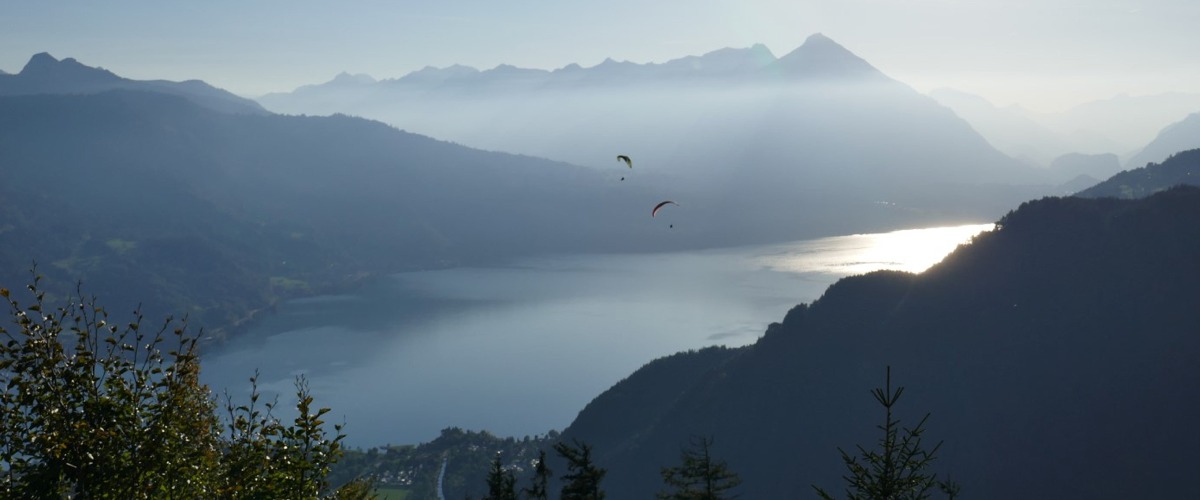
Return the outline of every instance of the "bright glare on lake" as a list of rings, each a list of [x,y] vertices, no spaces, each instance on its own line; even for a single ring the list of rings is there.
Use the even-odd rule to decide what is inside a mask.
[[[759,259],[762,264],[776,271],[802,273],[828,273],[842,277],[886,269],[919,273],[939,262],[960,244],[968,243],[975,235],[994,229],[994,224],[967,225],[894,231],[886,233],[852,235],[822,238],[773,247],[779,250],[778,254],[765,255]]]
[[[775,245],[674,253],[565,256],[525,260],[506,267],[449,269],[396,274],[350,294],[309,298],[284,303],[275,314],[205,359],[202,379],[219,395],[225,390],[245,400],[248,379],[258,368],[260,388],[280,395],[279,410],[295,403],[289,397],[295,375],[306,374],[318,405],[333,408],[333,420],[345,419],[349,445],[363,447],[430,441],[444,428],[454,426],[509,436],[531,435],[565,427],[590,400],[651,360],[680,351],[716,345],[741,346],[755,342],[769,323],[779,321],[794,305],[815,300],[839,277],[882,269],[922,271],[992,224],[825,238]]]

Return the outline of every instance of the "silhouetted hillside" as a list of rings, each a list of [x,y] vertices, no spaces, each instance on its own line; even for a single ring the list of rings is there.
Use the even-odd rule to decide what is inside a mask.
[[[114,91],[91,95],[0,96],[0,282],[11,287],[25,282],[31,261],[64,291],[78,279],[119,310],[143,301],[155,320],[166,312],[187,313],[207,328],[227,327],[283,298],[343,287],[368,276],[411,269],[501,260],[521,255],[584,250],[647,249],[680,243],[663,237],[665,228],[649,223],[649,209],[659,196],[631,183],[619,183],[592,170],[533,158],[480,151],[407,133],[376,122],[346,117],[295,117],[218,113],[174,96],[146,92]]]
[[[1075,194],[1075,196],[1088,198],[1111,197],[1128,199],[1145,197],[1181,184],[1192,185],[1200,185],[1200,148],[1174,154],[1159,164],[1152,163],[1140,168],[1123,171],[1096,185]]]
[[[662,486],[658,472],[693,435],[715,438],[713,453],[743,477],[744,498],[805,498],[813,495],[811,484],[840,490],[844,469],[837,447],[872,446],[884,415],[867,391],[882,384],[885,366],[891,365],[894,384],[908,387],[898,408],[903,425],[913,425],[929,411],[927,442],[946,440],[935,468],[951,475],[971,498],[1193,498],[1200,495],[1194,472],[1200,469],[1200,433],[1194,432],[1200,364],[1197,306],[1200,296],[1200,188],[1178,187],[1141,200],[1050,198],[1026,203],[999,221],[997,230],[982,234],[925,273],[879,272],[839,280],[816,302],[794,308],[757,343],[707,368],[698,353],[668,357],[669,365],[684,366],[689,356],[698,370],[678,369],[671,387],[649,374],[662,371],[663,361],[652,363],[596,399],[565,432],[562,439],[582,439],[593,445],[599,464],[610,471],[604,482],[611,498],[648,498]],[[640,400],[669,398],[669,408],[643,412]]]

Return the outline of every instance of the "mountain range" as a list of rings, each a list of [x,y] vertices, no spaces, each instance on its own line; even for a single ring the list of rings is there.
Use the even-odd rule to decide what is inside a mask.
[[[160,80],[145,81],[123,78],[101,68],[88,67],[72,58],[59,60],[47,53],[40,53],[33,56],[18,74],[12,75],[0,73],[0,96],[11,96],[49,94],[94,94],[111,90],[137,90],[181,96],[197,104],[217,111],[248,114],[267,114],[265,110],[256,102],[213,87],[199,80],[176,82]]]
[[[1029,180],[1031,172],[993,150],[962,121],[928,99],[882,73],[829,38],[816,33],[795,50],[778,59],[762,44],[742,49],[729,48],[657,64],[639,64],[609,60],[588,69],[573,64],[553,71],[500,66],[483,72],[470,67],[427,68],[396,79],[376,81],[366,76],[341,75],[327,84],[303,87],[293,92],[263,96],[258,100],[273,111],[296,114],[343,113],[377,119],[401,128],[481,148],[525,154],[608,168],[616,149],[630,154],[646,167],[675,173],[711,170],[719,162],[731,161],[743,164],[741,170],[753,173],[759,162],[788,162],[793,170],[828,171],[866,159],[845,148],[846,161],[832,162],[833,150],[849,141],[870,147],[885,132],[893,134],[890,160],[904,162],[910,174],[939,173],[953,180]],[[910,154],[930,154],[929,149],[946,154],[943,159],[912,167]],[[785,130],[787,142],[771,144],[755,139],[772,130]],[[800,143],[787,160],[771,156],[787,143]],[[920,131],[912,132],[911,123],[921,123]],[[957,147],[936,146],[949,141]],[[742,152],[756,153],[748,159]]]
[[[481,151],[399,131],[377,122],[342,116],[314,117],[221,113],[180,96],[131,90],[113,90],[93,94],[0,96],[0,251],[0,281],[11,287],[26,282],[34,260],[49,289],[71,291],[77,279],[120,311],[142,303],[151,318],[183,312],[215,335],[280,300],[340,289],[367,277],[406,270],[500,261],[520,255],[574,251],[633,251],[696,244],[694,235],[667,233],[648,216],[658,196],[638,184],[616,182],[593,170],[535,158]]]
[[[592,401],[561,436],[592,444],[598,465],[607,468],[606,489],[613,498],[648,498],[662,487],[658,467],[675,462],[680,449],[696,436],[712,437],[714,454],[745,480],[738,491],[744,498],[799,498],[813,494],[812,485],[840,492],[845,471],[838,450],[874,446],[884,414],[868,392],[884,384],[885,368],[890,366],[893,385],[907,388],[897,410],[903,426],[912,426],[928,412],[926,446],[942,443],[933,470],[956,481],[973,498],[1192,498],[1200,494],[1193,477],[1200,461],[1191,450],[1200,444],[1200,435],[1189,430],[1200,405],[1195,398],[1200,340],[1195,331],[1200,280],[1200,187],[1176,186],[1139,199],[1051,197],[1026,203],[1000,219],[994,231],[983,233],[922,274],[884,271],[839,280],[814,302],[795,307],[754,345],[736,349],[714,348],[678,354],[648,364]],[[1159,167],[1170,172],[1200,172],[1200,149],[1175,155]],[[1158,177],[1160,187],[1174,182]]]
[[[281,116],[200,82],[143,82],[39,53],[18,75],[0,75],[0,281],[17,287],[34,260],[48,287],[68,291],[77,280],[116,309],[143,307],[154,320],[169,312],[186,313],[217,337],[280,300],[350,287],[369,277],[408,269],[482,263],[541,253],[647,251],[737,244],[985,217],[1051,189],[1039,172],[999,153],[951,111],[881,73],[833,41],[818,35],[779,59],[758,45],[648,66],[608,61],[594,68],[567,67],[551,72],[503,66],[485,72],[462,67],[423,71],[404,83],[346,75],[310,91],[339,106],[351,101],[366,111],[390,98],[414,129],[438,129],[473,145],[582,161],[592,166],[475,149],[351,116]],[[1192,429],[1200,343],[1195,334],[1200,272],[1200,188],[1172,185],[1198,176],[1200,152],[1187,150],[1155,165],[1119,174],[1082,196],[1028,201],[926,273],[879,272],[843,279],[813,303],[797,306],[750,347],[686,352],[652,362],[592,401],[561,437],[593,444],[612,498],[646,498],[660,487],[659,467],[674,462],[690,437],[711,436],[716,454],[742,475],[745,498],[790,498],[812,494],[811,484],[837,490],[844,472],[838,450],[872,443],[881,414],[868,397],[890,365],[897,384],[907,386],[900,417],[908,424],[930,411],[928,438],[944,442],[936,468],[960,482],[969,496],[985,498],[1196,498],[1199,436]],[[666,197],[682,202],[669,221],[649,218],[649,208]],[[617,153],[634,157],[632,170],[614,163]]]
[[[586,68],[572,64],[553,70],[521,68],[505,64],[486,70],[460,65],[453,65],[445,68],[427,67],[395,79],[377,80],[368,75],[343,73],[324,84],[303,86],[291,92],[267,94],[258,99],[273,109],[287,110],[295,106],[307,106],[306,100],[337,95],[336,91],[364,90],[377,91],[401,90],[430,91],[452,95],[468,92],[474,94],[484,88],[507,92],[537,92],[584,87],[622,88],[671,82],[692,85],[703,82],[732,84],[763,80],[816,78],[821,79],[840,78],[852,80],[883,77],[877,70],[824,35],[815,34],[799,48],[779,59],[763,44],[740,49],[724,48],[698,56],[688,56],[662,63],[641,64],[607,59],[595,66]],[[361,96],[343,95],[347,99],[361,99]]]
[[[1192,149],[1171,155],[1161,163],[1150,163],[1143,167],[1120,172],[1108,179],[1075,194],[1080,197],[1093,198],[1109,197],[1113,198],[1130,199],[1143,198],[1152,194],[1180,185],[1200,186],[1200,149]]]
[[[1126,166],[1135,168],[1152,163],[1161,162],[1177,152],[1200,147],[1200,111],[1189,115],[1182,120],[1166,127],[1145,147],[1126,162]]]
[[[539,156],[602,169],[617,169],[616,154],[634,158],[633,177],[655,174],[654,187],[666,197],[704,200],[705,220],[755,221],[771,233],[802,231],[812,235],[879,230],[932,222],[993,220],[1021,201],[1057,191],[1043,171],[1004,156],[944,106],[889,77],[828,37],[817,34],[789,53],[777,58],[761,45],[740,49],[725,49],[657,64],[606,61],[589,69],[573,65],[550,71],[500,66],[483,72],[469,67],[427,68],[390,81],[343,75],[328,83],[262,97],[259,101],[270,111],[298,114],[344,113],[380,120],[401,128],[479,148]],[[740,236],[747,242],[763,240],[767,234],[749,226]]]
[[[645,71],[683,75],[702,72],[720,88],[738,86],[749,70],[794,99],[745,103],[750,115],[732,102],[685,117],[664,115],[662,124],[626,124],[647,134],[662,129],[665,142],[691,143],[672,158],[694,160],[685,168],[663,168],[652,153],[634,156],[634,169],[611,164],[591,169],[532,157],[484,151],[397,130],[381,123],[348,116],[282,116],[201,82],[134,81],[74,61],[37,53],[19,74],[0,76],[0,168],[7,182],[0,189],[0,249],[5,283],[22,283],[31,264],[66,290],[77,280],[124,309],[142,302],[150,313],[183,312],[218,336],[284,298],[337,290],[367,277],[408,269],[500,261],[521,256],[562,252],[640,251],[725,246],[951,222],[981,221],[1047,187],[1004,184],[1015,164],[990,148],[960,120],[823,37],[816,36],[797,51],[776,60],[762,47],[724,51],[649,68],[614,61],[597,67],[631,86],[665,92],[674,85],[634,84]],[[478,74],[459,69],[465,75],[489,75],[482,85],[506,89],[541,73],[504,68]],[[568,130],[561,122],[531,113],[521,118],[532,126],[520,135],[539,143],[553,142],[531,128]],[[648,216],[651,207],[666,198],[681,205],[663,222]],[[878,118],[885,111],[906,120],[932,119],[922,130]],[[604,145],[604,159],[629,152],[620,141]],[[858,90],[868,88],[877,104],[864,105]],[[342,85],[370,84],[367,78],[345,76]],[[851,146],[844,137],[850,129],[865,133]],[[513,124],[484,122],[500,135]],[[789,122],[799,109],[815,118]],[[575,90],[543,94],[576,97]],[[450,84],[437,92],[458,93]]]
[[[712,458],[725,462],[745,481],[731,493],[743,498],[793,498],[811,495],[811,484],[839,492],[844,473],[838,449],[873,448],[884,410],[871,401],[868,389],[882,386],[891,365],[893,387],[906,389],[895,414],[907,429],[928,413],[923,449],[940,444],[932,471],[961,484],[963,493],[982,498],[1191,498],[1196,492],[1187,472],[1197,463],[1186,451],[1197,442],[1185,423],[1197,404],[1188,399],[1196,369],[1189,361],[1200,349],[1200,342],[1190,334],[1198,268],[1192,255],[1200,241],[1191,221],[1200,209],[1200,188],[1180,186],[1200,177],[1200,150],[1180,152],[1161,164],[1116,175],[1082,198],[1048,198],[1027,203],[1003,217],[996,231],[983,234],[925,273],[880,272],[839,280],[815,303],[798,305],[753,345],[741,348],[711,347],[678,353],[650,362],[590,402],[562,436],[553,431],[541,444],[556,472],[566,467],[548,448],[555,441],[588,443],[606,475],[602,485],[611,498],[646,498],[663,487],[659,469],[677,462],[680,451],[702,436],[712,439]],[[433,499],[440,480],[448,497],[485,495],[482,468],[504,444],[487,446],[455,444],[440,454],[400,465],[392,461],[396,446],[372,449],[336,469],[343,478],[366,473],[411,478],[410,498]],[[502,455],[523,485],[532,480],[520,451]],[[453,457],[443,477],[438,472],[446,453]],[[461,430],[448,428],[430,447]],[[1121,202],[1108,193],[1115,189],[1128,199]]]
[[[1059,157],[1068,154],[1116,154],[1127,167],[1138,167],[1148,162],[1164,160],[1171,153],[1200,146],[1200,142],[1174,141],[1174,149],[1149,146],[1156,134],[1162,134],[1185,116],[1200,109],[1200,94],[1178,92],[1139,96],[1119,95],[1110,99],[1088,102],[1059,112],[1036,112],[1016,105],[999,107],[981,97],[944,87],[930,92],[930,96],[964,118],[992,144],[1005,153],[1032,164],[1049,165]],[[1093,176],[1102,179],[1108,176],[1096,171]],[[1139,153],[1144,149],[1150,149],[1153,153]]]

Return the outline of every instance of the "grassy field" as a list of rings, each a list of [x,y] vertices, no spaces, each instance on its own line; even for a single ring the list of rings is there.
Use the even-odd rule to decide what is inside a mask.
[[[408,490],[391,487],[380,487],[375,490],[379,500],[405,500],[408,496]]]

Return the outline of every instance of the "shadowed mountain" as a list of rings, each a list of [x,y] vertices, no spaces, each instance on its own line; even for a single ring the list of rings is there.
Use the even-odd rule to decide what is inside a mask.
[[[10,96],[42,94],[92,94],[113,90],[133,90],[148,91],[180,96],[202,106],[222,112],[253,114],[266,114],[265,110],[255,101],[240,97],[197,80],[174,82],[161,80],[143,81],[123,78],[103,69],[86,66],[71,58],[58,60],[46,52],[33,55],[20,73],[13,75],[0,74],[0,95]]]
[[[1195,381],[1200,379],[1200,338],[1196,334],[1196,306],[1200,300],[1200,187],[1177,187],[1141,200],[1050,198],[1026,203],[1000,220],[995,231],[982,234],[924,273],[880,272],[842,279],[811,304],[797,306],[753,345],[731,351],[686,353],[655,361],[595,399],[562,434],[564,440],[580,439],[593,445],[597,464],[609,470],[604,483],[610,498],[648,498],[662,487],[659,467],[676,462],[679,451],[694,435],[714,438],[713,454],[741,475],[743,498],[801,498],[813,495],[812,485],[840,491],[845,470],[837,448],[873,447],[884,415],[867,391],[883,384],[885,366],[892,366],[893,383],[907,388],[897,408],[903,426],[911,426],[930,411],[925,443],[944,442],[934,469],[952,476],[972,498],[1192,498],[1200,495],[1194,472],[1200,469],[1194,419],[1200,408]]]
[[[412,269],[504,260],[515,256],[574,251],[635,251],[695,245],[701,237],[669,231],[648,216],[658,195],[632,183],[621,183],[594,170],[535,158],[480,151],[400,131],[380,123],[351,117],[298,117],[219,113],[178,96],[132,91],[111,91],[87,95],[0,96],[0,284],[12,288],[26,282],[29,265],[35,259],[55,290],[71,290],[76,279],[119,311],[143,302],[155,321],[167,312],[186,313],[208,328],[229,327],[283,298],[314,294],[352,285],[364,277]]]
[[[1158,164],[1152,163],[1143,167],[1120,172],[1107,180],[1075,194],[1080,197],[1091,198],[1110,197],[1128,199],[1142,198],[1182,184],[1187,185],[1200,186],[1200,148],[1174,154]]]
[[[352,86],[327,84],[260,98],[265,107],[279,112],[317,114],[340,112],[381,120],[402,128],[480,148],[540,156],[598,168],[613,168],[617,153],[635,158],[634,177],[650,172],[663,175],[654,188],[670,195],[704,200],[705,219],[756,220],[764,229],[747,228],[739,237],[759,241],[776,236],[823,235],[900,228],[932,223],[993,220],[1018,202],[1052,192],[1042,170],[1031,168],[1000,153],[948,109],[887,76],[826,36],[813,35],[800,47],[777,59],[763,46],[721,50],[657,64],[609,61],[587,68],[572,65],[552,71],[519,69],[507,65],[479,72],[465,67],[421,70],[399,79]]]
[[[609,162],[602,171],[520,156],[489,153],[406,133],[376,122],[346,117],[285,117],[241,107],[237,98],[199,82],[146,82],[124,79],[108,71],[39,53],[19,74],[0,77],[0,163],[4,176],[0,246],[5,283],[20,283],[32,259],[41,262],[39,270],[62,285],[84,278],[91,292],[128,307],[143,299],[151,314],[190,311],[192,318],[212,328],[231,326],[281,299],[336,289],[368,276],[414,268],[497,261],[531,254],[677,249],[735,245],[905,226],[981,220],[1030,190],[1024,188],[976,189],[962,183],[980,169],[1002,177],[1002,164],[972,162],[971,145],[982,141],[964,126],[933,138],[871,119],[857,125],[888,141],[858,144],[849,150],[893,158],[883,169],[842,159],[826,148],[829,161],[843,164],[836,170],[811,169],[802,157],[838,135],[837,122],[810,123],[812,130],[740,127],[728,131],[726,116],[663,134],[696,144],[688,153],[698,175],[660,168],[649,157],[635,156],[637,168],[628,172]],[[686,64],[663,64],[654,71],[680,72],[684,66],[717,75],[769,75],[774,60],[763,46],[738,51],[719,51]],[[931,112],[961,126],[960,120],[885,77],[881,83],[904,97],[891,101],[906,117]],[[861,61],[826,39],[815,38],[796,60],[842,60],[854,72],[866,71]],[[853,87],[843,81],[831,86],[809,81],[829,91],[782,105],[755,104],[768,116],[787,117],[801,102],[813,109],[838,100],[835,89]],[[440,81],[482,77],[503,88],[534,74],[508,67],[484,72],[454,69]],[[961,167],[925,163],[929,150],[914,155],[911,137],[945,152],[963,147]],[[668,196],[681,204],[663,220],[648,218],[651,206]],[[710,148],[700,140],[709,126],[721,129],[731,147]],[[380,88],[369,77],[341,75],[336,85],[347,88]],[[903,165],[946,174],[939,181],[917,176]],[[844,111],[858,102],[853,91],[835,108]],[[629,152],[606,144],[603,159]],[[679,117],[664,115],[663,131]],[[498,136],[512,126],[491,127]]]
[[[1145,166],[1151,163],[1162,162],[1170,156],[1177,152],[1191,149],[1200,148],[1200,113],[1192,113],[1182,120],[1166,127],[1148,144],[1140,151],[1126,162],[1127,167],[1134,168]]]

